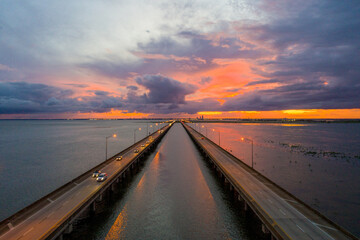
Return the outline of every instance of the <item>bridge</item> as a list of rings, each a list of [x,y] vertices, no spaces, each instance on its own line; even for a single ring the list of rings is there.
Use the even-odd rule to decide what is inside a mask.
[[[117,184],[124,180],[129,172],[145,159],[147,154],[152,151],[173,124],[173,122],[158,131],[136,143],[51,193],[6,219],[0,223],[0,240],[53,239],[62,239],[64,235],[73,231],[74,223],[79,219],[84,219],[96,212],[106,194],[116,191]],[[212,165],[226,186],[247,212],[252,212],[254,216],[260,220],[260,228],[266,238],[273,239],[357,239],[357,238],[286,191],[261,174],[245,164],[240,160],[186,124],[182,123],[184,128],[203,155]],[[108,174],[108,179],[100,184],[91,176],[93,171],[98,169]],[[119,156],[124,158],[120,161],[114,160]],[[140,153],[134,153],[137,148]]]
[[[239,201],[243,203],[244,209],[253,211],[262,223],[262,230],[265,234],[269,234],[272,239],[328,239],[332,240],[345,239],[357,239],[357,238],[294,196],[252,168],[248,166],[240,160],[185,123],[182,124],[193,141],[202,152],[205,157],[209,160],[220,176]]]
[[[78,219],[84,218],[88,216],[90,212],[96,211],[96,207],[102,199],[104,195],[110,191],[115,191],[116,186],[127,174],[133,168],[141,161],[145,159],[146,155],[151,151],[171,127],[172,123],[166,126],[138,142],[78,177],[27,207],[14,214],[0,223],[0,240],[13,240],[56,239],[62,239],[64,233],[70,233],[73,229],[73,223]],[[103,182],[97,182],[95,178],[92,178],[92,173],[96,170],[100,170],[108,174],[108,179]],[[122,161],[116,161],[117,156],[122,156]],[[139,152],[135,153],[136,148]]]

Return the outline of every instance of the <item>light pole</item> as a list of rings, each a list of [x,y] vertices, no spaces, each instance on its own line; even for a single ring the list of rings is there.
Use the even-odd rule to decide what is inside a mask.
[[[108,147],[107,140],[112,137],[115,138],[118,136],[115,134],[112,135],[106,137],[106,145],[105,156],[105,160],[107,160],[107,153]]]
[[[216,131],[218,132],[218,144],[220,147],[220,131]],[[216,132],[215,129],[212,129],[213,132]]]
[[[136,130],[142,131],[141,130],[141,128],[137,128],[139,129],[134,129],[134,145],[136,141]]]
[[[245,140],[251,142],[251,153],[252,151],[251,156],[251,160],[252,162],[251,167],[254,168],[253,165],[253,140],[251,139],[242,137],[241,140],[244,141]]]
[[[202,125],[202,129],[203,128],[205,127],[206,131],[206,138],[207,136],[207,127],[206,126]]]

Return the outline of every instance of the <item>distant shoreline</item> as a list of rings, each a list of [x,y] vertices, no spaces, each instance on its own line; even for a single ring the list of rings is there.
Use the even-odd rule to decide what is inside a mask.
[[[182,120],[187,122],[200,123],[274,123],[286,124],[302,123],[300,124],[309,123],[360,123],[360,119],[202,119],[204,120],[198,119],[194,119],[185,118],[176,120]],[[38,121],[47,121],[51,120],[58,121],[101,121],[108,120],[106,121],[126,120],[149,121],[163,121],[172,120],[175,118],[157,118],[145,119],[143,118],[139,119],[135,118],[133,119],[0,119],[0,121],[21,121],[25,120]]]

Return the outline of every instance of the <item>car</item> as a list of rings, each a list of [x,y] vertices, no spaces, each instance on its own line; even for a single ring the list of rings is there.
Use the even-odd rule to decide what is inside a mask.
[[[143,145],[142,143],[141,147],[145,147],[144,143]]]
[[[124,158],[121,156],[120,156],[116,157],[117,162],[118,161],[120,161]]]
[[[105,173],[100,173],[97,178],[96,180],[99,182],[105,181],[107,178],[107,174]]]
[[[135,148],[134,153],[139,153],[139,151],[140,150],[136,149]]]
[[[204,140],[204,137],[201,137],[202,140]]]
[[[97,176],[102,172],[99,170],[95,170],[92,175],[93,178],[99,177]]]
[[[146,144],[149,144],[151,142],[148,140],[147,139]]]

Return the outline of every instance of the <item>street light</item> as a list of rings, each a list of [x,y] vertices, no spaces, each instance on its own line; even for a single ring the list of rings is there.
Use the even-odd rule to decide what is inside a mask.
[[[206,138],[207,136],[207,127],[206,126],[202,125],[202,129],[203,128],[205,127],[206,131]]]
[[[115,138],[118,136],[115,134],[111,135],[106,137],[106,145],[105,156],[105,160],[107,160],[107,156],[108,146],[107,142],[108,138],[112,138],[111,137]]]
[[[253,140],[251,139],[242,137],[241,140],[244,141],[244,140],[247,141],[251,142],[251,147],[252,155],[251,159],[252,163],[251,167],[254,168],[253,165]]]
[[[220,131],[218,131],[218,143],[219,141],[218,145],[220,146]],[[212,129],[213,132],[216,132],[215,129]]]
[[[141,128],[137,128],[139,129],[134,129],[134,145],[136,141],[136,130],[142,131],[141,130]]]

